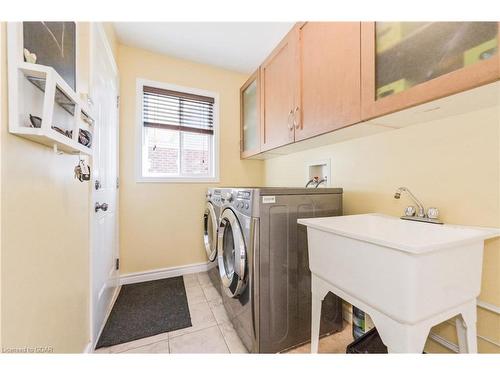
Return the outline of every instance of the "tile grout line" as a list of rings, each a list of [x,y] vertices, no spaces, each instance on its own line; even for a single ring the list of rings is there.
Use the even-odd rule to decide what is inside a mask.
[[[190,334],[199,332],[206,329],[211,328],[217,325],[217,322],[216,322],[212,325],[211,325],[201,328],[195,329],[195,330],[180,334],[176,336],[171,338],[172,339],[176,339],[176,338],[184,336]],[[171,331],[174,332],[176,331]],[[169,339],[170,341],[170,338]]]
[[[209,302],[207,296],[205,292],[205,290],[203,286],[204,285],[200,285],[202,290],[203,296],[204,294],[205,299],[207,302],[208,304]]]
[[[186,297],[188,304],[188,308],[190,316],[191,323],[192,323],[191,316],[191,312],[189,300],[187,293],[187,288],[186,284],[184,279],[184,285],[186,292]],[[169,354],[171,354],[170,341],[171,339],[175,339],[176,337],[180,337],[186,334],[181,334],[177,336],[171,338],[170,336],[170,332],[169,331],[168,338],[168,344]],[[201,285],[198,278],[198,273],[193,273],[195,274],[189,274],[194,276],[196,281],[197,286],[201,288]],[[185,276],[186,275],[183,275],[183,280]],[[194,331],[192,332],[196,332],[198,331]],[[190,326],[193,327],[193,325]]]
[[[223,339],[229,354],[231,354],[231,351],[228,344],[225,336],[221,329],[220,325],[215,316],[215,314],[212,307],[208,301],[209,308],[216,323],[216,325]]]
[[[219,332],[220,332],[225,344],[229,354],[232,354],[232,352],[229,347],[228,343],[224,334],[219,324],[217,326],[219,330]]]
[[[171,338],[168,334],[169,344],[170,347],[170,340],[173,339],[189,334],[197,332],[199,332],[206,329],[211,328],[217,325],[217,321],[210,306],[210,304],[203,290],[203,288],[197,276],[196,275],[196,279],[198,283],[198,286],[201,288],[203,296],[205,300],[194,304],[192,305],[202,304],[200,303],[205,303],[207,304],[214,319],[214,325],[212,325],[205,327],[197,329],[195,329],[192,331],[183,333]],[[189,307],[189,298],[188,300],[188,309]],[[194,325],[190,327],[194,328]]]
[[[216,318],[209,300],[208,299],[207,294],[206,296],[205,291],[204,284],[203,286],[197,276],[196,278],[197,280],[200,288],[201,288],[203,295],[210,311],[215,323],[213,326],[210,326],[195,330],[195,331],[185,333],[175,337],[174,338],[180,337],[189,334],[202,331],[205,330],[210,329],[216,326],[218,329],[223,339],[228,353],[231,354],[231,352],[228,345],[225,337],[220,327]],[[170,352],[170,336],[169,339],[169,343],[168,341],[169,349],[169,354]]]
[[[168,338],[168,348],[169,354],[173,354],[171,350],[170,342],[171,340],[182,336],[189,333],[187,333],[181,334],[177,336],[173,337],[170,337],[170,333],[169,331]],[[186,297],[188,305],[188,308],[191,322],[192,324],[191,316],[191,312],[189,300],[187,293],[187,287],[185,282],[184,280],[184,285],[186,292]],[[196,285],[201,288],[201,285],[198,278],[197,273],[193,273],[195,274],[189,274],[194,276],[196,281]],[[194,331],[192,332],[196,332],[198,331]],[[185,276],[184,274],[183,279]],[[200,303],[204,302],[202,301],[203,302],[198,302]],[[193,327],[193,325],[190,326]],[[196,304],[191,304],[194,305]]]
[[[218,323],[212,308],[208,300],[207,299],[207,304],[209,308],[213,318],[215,322],[215,325],[218,325]]]
[[[222,337],[226,347],[229,354],[231,354],[231,351],[228,344],[225,336],[220,326],[219,322],[218,322],[212,307],[205,293],[203,286],[202,285],[202,290],[204,294],[211,313],[216,323],[216,325]],[[213,284],[210,285],[215,288],[213,285]]]
[[[142,345],[137,346],[132,348],[116,352],[114,353],[117,354],[123,353],[128,351],[133,350],[147,346],[159,343],[166,340],[168,341],[168,332],[164,332],[167,334],[167,338],[166,339],[162,339],[155,341]],[[142,339],[152,337],[154,336],[149,336]],[[133,342],[132,340],[131,342]],[[118,345],[120,345],[119,343]]]

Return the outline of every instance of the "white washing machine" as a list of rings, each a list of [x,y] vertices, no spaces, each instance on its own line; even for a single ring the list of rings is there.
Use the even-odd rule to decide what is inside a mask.
[[[205,249],[209,262],[211,262],[211,267],[208,273],[212,282],[220,293],[220,279],[217,261],[217,240],[218,236],[217,234],[219,223],[222,203],[221,196],[221,189],[215,188],[208,188],[206,195],[206,201],[203,219],[203,237]]]

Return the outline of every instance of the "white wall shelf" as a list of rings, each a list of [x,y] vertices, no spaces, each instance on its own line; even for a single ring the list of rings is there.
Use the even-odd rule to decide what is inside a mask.
[[[52,67],[24,61],[23,48],[22,23],[8,23],[8,72],[9,94],[9,132],[19,136],[66,153],[92,155],[92,148],[81,143],[80,136],[82,132],[88,132],[92,138],[94,122],[91,113],[86,103],[61,77]],[[35,116],[41,119],[35,128],[30,120],[30,116]]]

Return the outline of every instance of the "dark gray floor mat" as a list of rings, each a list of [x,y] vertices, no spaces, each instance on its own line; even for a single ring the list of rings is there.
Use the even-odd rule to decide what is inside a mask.
[[[182,276],[171,278],[126,285],[122,287],[96,346],[98,348],[111,346],[191,326],[191,321],[184,284]]]

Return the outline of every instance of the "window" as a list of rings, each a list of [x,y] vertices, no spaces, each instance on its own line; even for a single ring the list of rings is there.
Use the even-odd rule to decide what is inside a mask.
[[[153,82],[138,80],[137,90],[139,119],[140,143],[138,170],[138,181],[207,182],[218,182],[218,151],[217,146],[218,116],[218,95],[201,90]]]

